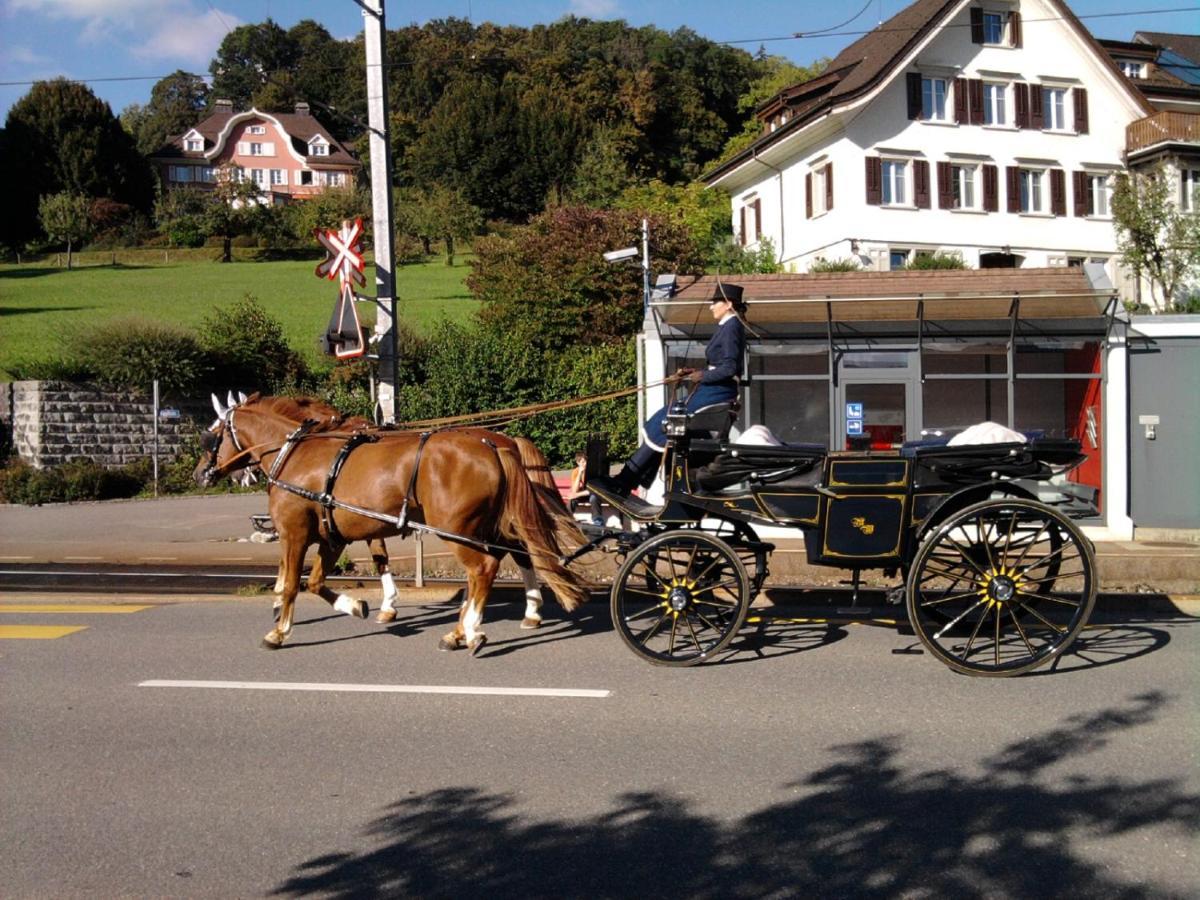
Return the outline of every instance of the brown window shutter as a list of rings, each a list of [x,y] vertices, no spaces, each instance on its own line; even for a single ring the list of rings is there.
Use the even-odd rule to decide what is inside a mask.
[[[930,172],[928,161],[922,160],[915,160],[913,164],[914,179],[914,192],[915,204],[918,208],[927,209],[931,207],[931,196],[929,180]]]
[[[1011,213],[1019,213],[1021,210],[1020,204],[1019,181],[1019,167],[1010,166],[1006,168],[1006,181],[1007,211]]]
[[[866,165],[866,203],[870,205],[881,205],[881,192],[882,172],[881,159],[877,157],[867,157],[865,161]]]
[[[1018,129],[1029,129],[1030,123],[1029,84],[1021,82],[1013,83],[1015,103],[1015,123]]]
[[[1019,11],[1014,10],[1009,15],[1009,34],[1010,46],[1018,48],[1022,46],[1022,36],[1021,17]]]
[[[805,210],[806,218],[812,219],[813,214],[812,177],[811,173],[805,174]]]
[[[953,174],[951,164],[947,162],[937,162],[938,209],[953,209],[953,191],[952,180]]]
[[[1066,210],[1065,172],[1061,169],[1051,169],[1050,173],[1051,201],[1051,213],[1056,216],[1066,216]]]
[[[969,89],[970,123],[976,125],[982,125],[984,122],[984,87],[982,79],[971,79],[969,82]]]
[[[986,212],[998,212],[998,168],[994,165],[986,164],[982,167],[983,195],[983,207]]]
[[[970,11],[970,21],[971,41],[976,44],[982,44],[984,41],[983,16],[983,9],[978,7],[973,7]]]
[[[1044,98],[1042,86],[1040,84],[1030,85],[1030,128],[1040,130],[1045,127],[1044,104]]]
[[[907,116],[909,120],[921,119],[922,110],[922,81],[920,73],[908,73],[906,77],[907,93]]]
[[[762,231],[761,224],[762,217],[761,212],[761,201],[757,199],[753,202],[752,206],[754,210],[755,220],[754,241],[757,242],[761,239],[761,235]]]
[[[746,207],[743,205],[739,210],[740,217],[739,232],[739,243],[743,246],[745,246],[747,242],[746,227]]]
[[[1085,217],[1088,213],[1088,187],[1087,174],[1081,170],[1072,172],[1074,216],[1079,217]]]
[[[954,119],[957,124],[967,124],[969,120],[967,89],[967,79],[960,77],[954,78]]]
[[[1075,127],[1075,131],[1080,134],[1087,134],[1089,130],[1089,126],[1087,92],[1086,88],[1073,88],[1072,92],[1074,112]]]
[[[832,161],[825,166],[825,187],[826,211],[832,210],[834,205],[833,182],[833,174]]]

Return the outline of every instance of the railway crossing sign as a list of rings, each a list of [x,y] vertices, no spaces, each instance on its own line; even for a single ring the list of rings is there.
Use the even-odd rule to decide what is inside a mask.
[[[362,218],[353,221],[345,220],[339,230],[313,229],[319,243],[326,249],[326,258],[315,269],[316,276],[330,280],[339,279],[340,288],[327,329],[321,339],[322,349],[342,360],[364,355],[366,348],[362,327],[357,314],[355,286],[365,284],[363,251],[361,241],[363,230]]]

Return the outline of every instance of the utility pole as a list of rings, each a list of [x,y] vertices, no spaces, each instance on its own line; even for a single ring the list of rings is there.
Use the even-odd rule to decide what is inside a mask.
[[[384,422],[394,422],[397,417],[397,385],[399,377],[399,355],[393,255],[394,237],[392,218],[392,165],[388,126],[388,73],[386,65],[386,32],[384,0],[354,0],[363,10],[365,45],[371,191],[372,195],[377,317],[375,331],[381,338],[379,344],[379,376],[377,386],[377,400],[379,413]]]

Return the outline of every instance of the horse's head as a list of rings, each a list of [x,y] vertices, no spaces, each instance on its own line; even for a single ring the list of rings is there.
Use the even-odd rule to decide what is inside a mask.
[[[212,402],[218,418],[201,436],[201,456],[193,475],[194,480],[202,487],[210,487],[222,477],[228,477],[237,484],[244,487],[256,483],[258,479],[258,464],[247,454],[239,439],[234,419],[235,410],[250,398],[241,393],[236,397],[229,391],[225,404],[213,393]]]

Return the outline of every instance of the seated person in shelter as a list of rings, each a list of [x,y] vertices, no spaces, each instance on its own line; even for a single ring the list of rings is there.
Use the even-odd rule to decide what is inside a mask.
[[[572,471],[570,485],[567,497],[568,508],[573,513],[581,502],[586,499],[589,503],[591,515],[591,524],[596,525],[602,525],[601,502],[597,496],[587,490],[586,485],[587,480],[586,469],[587,456],[585,452],[579,451],[575,455],[576,465]]]
[[[675,376],[691,383],[693,388],[686,402],[686,409],[691,412],[716,403],[731,402],[737,398],[739,377],[742,373],[745,342],[744,316],[747,308],[741,297],[742,291],[740,286],[718,284],[714,297],[710,302],[710,311],[718,326],[705,348],[706,369],[680,368]],[[637,486],[647,487],[654,481],[666,442],[663,424],[666,414],[665,406],[649,416],[643,427],[643,442],[615,477],[598,476],[591,479],[591,484],[614,496],[626,496]]]

